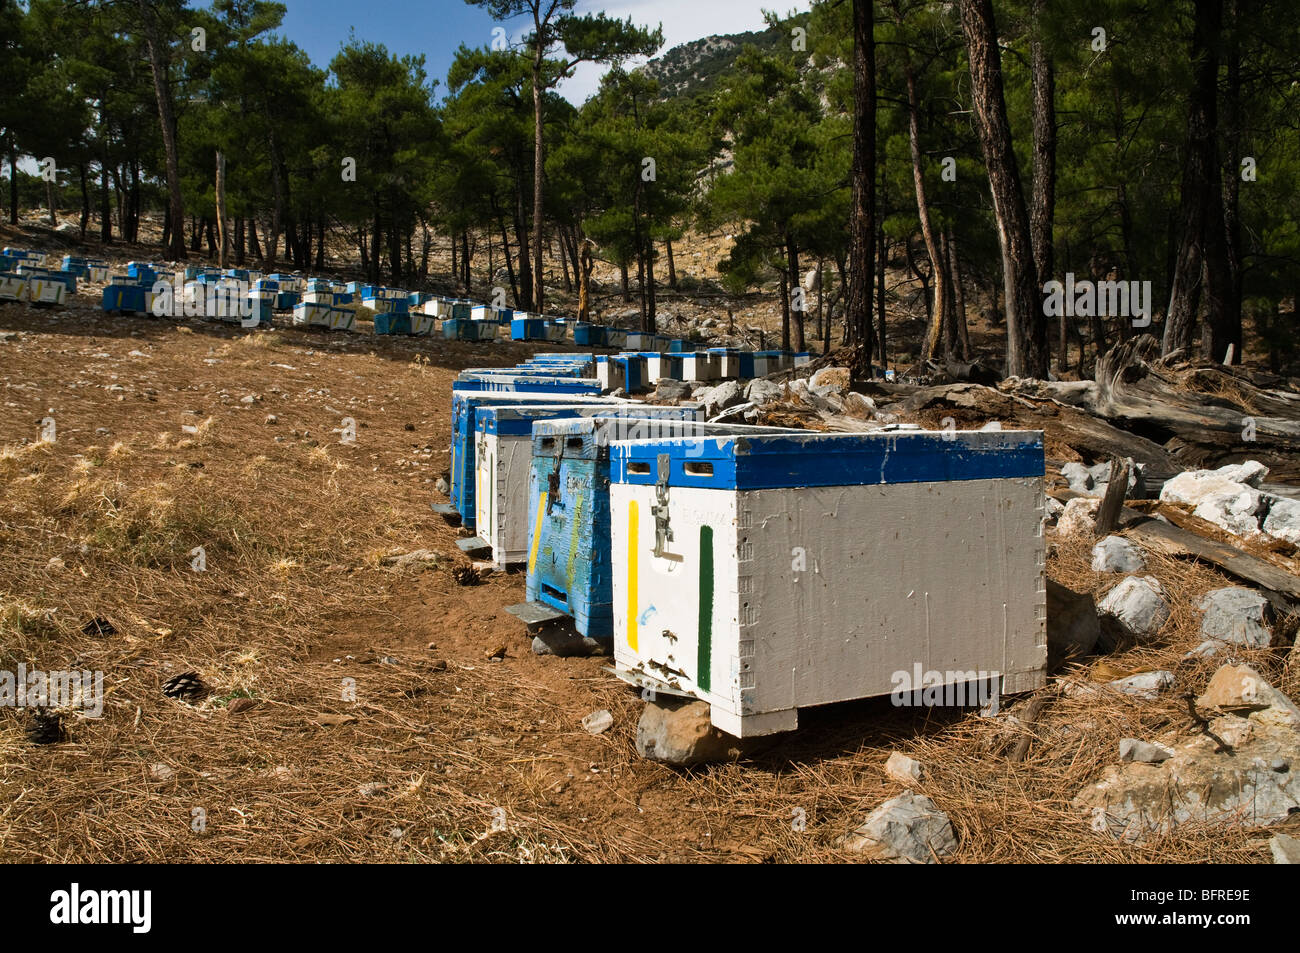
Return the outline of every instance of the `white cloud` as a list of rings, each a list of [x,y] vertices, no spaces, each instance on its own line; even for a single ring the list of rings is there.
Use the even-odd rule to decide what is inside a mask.
[[[784,3],[758,0],[613,0],[607,4],[595,0],[580,0],[577,11],[584,13],[603,10],[608,16],[623,19],[630,16],[636,24],[652,28],[662,23],[665,45],[660,49],[661,54],[677,45],[712,35],[723,35],[764,28],[763,10],[764,6],[784,14],[793,9],[806,10],[809,6],[808,0],[788,0]],[[606,67],[595,64],[583,64],[575,69],[575,75],[559,86],[559,92],[572,103],[580,104],[597,90]],[[644,58],[628,64],[629,68],[644,63]]]

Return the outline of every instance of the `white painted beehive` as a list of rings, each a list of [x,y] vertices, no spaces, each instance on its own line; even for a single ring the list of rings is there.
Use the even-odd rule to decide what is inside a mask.
[[[800,708],[894,693],[918,671],[949,685],[986,681],[1007,694],[1042,687],[1046,659],[1042,432],[913,432],[762,437],[709,437],[613,443],[610,451],[615,667],[629,681],[697,697],[710,703],[714,725],[738,738],[795,729]]]
[[[0,273],[0,300],[19,301],[25,301],[28,293],[28,277],[10,273]]]
[[[30,277],[27,283],[26,300],[33,304],[63,304],[67,294],[67,286],[63,281],[37,277]]]
[[[682,380],[694,382],[719,380],[721,374],[721,364],[720,355],[710,353],[706,351],[682,352]]]

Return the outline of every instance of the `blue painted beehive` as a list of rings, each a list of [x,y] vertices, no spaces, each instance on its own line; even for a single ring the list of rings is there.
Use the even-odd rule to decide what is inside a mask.
[[[512,340],[547,340],[547,323],[544,319],[536,318],[512,318],[510,326]]]
[[[412,333],[410,314],[377,313],[374,318],[374,334],[407,335]]]
[[[514,393],[486,392],[460,389],[453,383],[452,406],[452,433],[449,495],[451,504],[459,514],[463,525],[470,530],[474,528],[475,508],[473,477],[475,472],[476,456],[475,438],[477,409],[483,406],[542,403],[579,403],[594,402],[617,406],[618,400],[591,395],[561,394],[522,390]]]
[[[43,282],[56,282],[64,285],[68,294],[74,294],[77,290],[77,274],[24,264],[17,267],[17,274]]]
[[[604,346],[606,342],[606,327],[586,322],[575,322],[573,326],[573,338],[576,345],[583,346]]]
[[[631,407],[580,419],[538,420],[533,427],[533,457],[528,491],[530,536],[527,566],[527,598],[571,615],[578,632],[590,638],[609,639],[613,635],[611,530],[610,525],[610,444],[616,440],[674,439],[694,435],[755,434],[795,434],[801,431],[725,424],[708,424],[695,420],[693,407]]]
[[[644,389],[647,385],[646,362],[643,356],[626,352],[618,355],[602,355],[597,358],[596,375],[604,390],[609,391],[622,387],[628,394]]]
[[[527,392],[563,394],[598,395],[602,391],[598,381],[591,379],[511,372],[479,374],[453,381],[453,390],[475,390],[493,392]]]
[[[487,322],[476,322],[467,317],[461,318],[448,318],[442,322],[442,332],[445,339],[477,341],[486,340],[495,340],[497,333],[497,325]]]
[[[149,313],[152,303],[152,293],[149,288],[139,284],[114,282],[106,286],[102,292],[101,305],[103,310],[107,312],[138,313]]]
[[[147,263],[137,262],[128,262],[127,271],[128,277],[132,278],[143,284],[152,285],[157,281],[157,273],[155,269]]]

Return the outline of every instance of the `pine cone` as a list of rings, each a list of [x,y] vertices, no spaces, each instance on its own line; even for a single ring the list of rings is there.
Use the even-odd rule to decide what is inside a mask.
[[[84,635],[101,637],[114,635],[117,631],[114,625],[107,619],[100,617],[95,617],[90,620],[83,626],[81,630]]]
[[[477,570],[471,566],[462,566],[454,568],[452,572],[453,577],[458,584],[462,586],[470,586],[477,585],[480,581],[480,576]]]
[[[27,726],[27,737],[32,744],[39,745],[55,744],[63,740],[64,736],[60,713],[44,709],[37,708],[32,710],[31,718]]]
[[[196,671],[186,671],[167,680],[162,687],[163,694],[174,699],[192,700],[199,697],[206,692],[206,688]]]

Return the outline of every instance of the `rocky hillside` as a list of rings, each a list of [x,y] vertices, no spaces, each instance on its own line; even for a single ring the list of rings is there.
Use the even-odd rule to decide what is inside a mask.
[[[763,49],[770,49],[789,40],[785,28],[770,28],[762,31],[750,31],[727,35],[715,35],[675,46],[647,63],[641,70],[647,75],[659,81],[662,97],[692,99],[711,90],[717,82],[717,78],[729,68],[743,47],[751,44]]]

